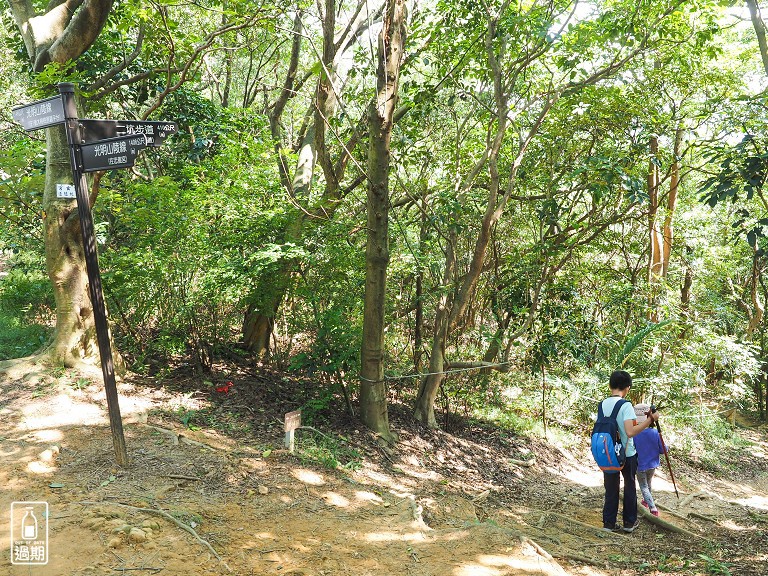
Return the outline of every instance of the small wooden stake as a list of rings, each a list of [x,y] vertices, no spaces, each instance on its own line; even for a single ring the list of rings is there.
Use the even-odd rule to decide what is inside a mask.
[[[292,454],[294,451],[294,438],[295,430],[301,426],[301,410],[285,413],[285,446]]]

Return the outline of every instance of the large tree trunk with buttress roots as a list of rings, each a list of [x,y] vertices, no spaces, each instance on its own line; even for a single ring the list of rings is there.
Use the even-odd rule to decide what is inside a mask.
[[[47,272],[52,283],[56,306],[56,324],[52,341],[37,354],[41,359],[65,366],[75,366],[84,362],[93,363],[99,360],[93,312],[88,289],[88,281],[76,200],[56,198],[56,184],[74,184],[66,135],[62,125],[46,129],[47,148],[45,188],[43,202],[43,223]],[[34,71],[39,73],[50,63],[64,64],[75,61],[91,46],[105,25],[113,4],[113,0],[92,0],[70,3],[66,6],[60,2],[51,2],[42,10],[30,0],[9,0],[8,5]]]
[[[43,206],[43,223],[45,238],[46,269],[53,288],[56,306],[56,323],[52,342],[41,352],[49,358],[52,363],[73,366],[83,361],[96,361],[98,356],[93,310],[88,291],[88,279],[84,257],[82,237],[75,199],[59,199],[56,195],[56,185],[60,183],[72,183],[72,174],[66,137],[63,127],[55,127],[47,130],[47,167]]]

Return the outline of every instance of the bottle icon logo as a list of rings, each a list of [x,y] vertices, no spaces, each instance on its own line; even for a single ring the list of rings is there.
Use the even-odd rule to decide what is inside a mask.
[[[10,545],[11,564],[18,565],[44,565],[48,563],[48,533],[49,511],[47,502],[20,501],[11,503]]]
[[[26,511],[22,519],[21,527],[21,537],[25,540],[35,540],[37,536],[38,527],[36,518],[33,511],[33,507],[26,507]]]

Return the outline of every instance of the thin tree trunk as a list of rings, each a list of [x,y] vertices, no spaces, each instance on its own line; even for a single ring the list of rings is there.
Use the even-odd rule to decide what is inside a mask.
[[[651,136],[649,144],[650,154],[647,183],[649,198],[648,224],[649,242],[648,280],[649,296],[649,307],[648,318],[652,321],[658,321],[658,312],[656,308],[656,298],[659,281],[662,271],[662,236],[658,229],[659,183],[658,155],[659,149],[657,136]]]
[[[434,411],[434,405],[440,387],[445,377],[445,343],[447,339],[451,301],[448,289],[442,291],[438,301],[433,330],[432,344],[430,353],[428,374],[421,380],[416,400],[414,406],[414,418],[430,428],[437,428],[437,423]],[[452,230],[447,243],[445,268],[443,276],[443,285],[448,286],[455,273],[456,262],[454,248],[456,240],[456,234]]]
[[[310,185],[316,157],[313,147],[314,132],[310,131],[309,137],[302,140],[299,150],[299,155],[293,180],[290,179],[287,157],[283,149],[281,124],[283,111],[293,95],[302,42],[302,19],[303,11],[299,10],[294,17],[292,45],[287,73],[280,94],[272,107],[269,117],[271,133],[276,154],[281,182],[285,188],[293,196],[305,194]],[[269,357],[269,345],[273,333],[276,313],[282,304],[290,281],[290,275],[293,268],[293,262],[284,262],[276,273],[270,277],[268,289],[261,291],[259,304],[250,304],[245,313],[242,329],[244,347],[253,353],[260,361]],[[297,213],[283,235],[286,241],[295,241],[301,237],[304,220],[304,213]]]
[[[759,6],[756,0],[746,0],[746,3],[749,9],[752,22],[757,36],[759,49],[766,74],[768,76],[768,43],[766,40],[766,34],[765,25],[762,18]]]
[[[384,345],[384,310],[387,270],[389,259],[388,234],[390,148],[394,112],[396,107],[399,84],[399,76],[405,38],[405,0],[388,0],[378,45],[377,96],[370,108],[370,130],[368,176],[366,270],[363,333],[361,356],[361,419],[370,428],[386,437],[390,437],[383,361]]]
[[[746,333],[747,336],[750,340],[755,331],[761,324],[764,318],[765,308],[759,294],[759,280],[761,272],[760,267],[760,257],[757,253],[757,246],[754,249],[753,263],[750,282],[750,296],[752,311]]]
[[[666,278],[668,273],[670,257],[673,244],[673,221],[676,209],[680,179],[680,156],[682,152],[682,147],[684,131],[681,124],[676,130],[673,151],[673,159],[671,167],[670,180],[670,187],[664,224],[663,241],[662,268],[661,277]]]

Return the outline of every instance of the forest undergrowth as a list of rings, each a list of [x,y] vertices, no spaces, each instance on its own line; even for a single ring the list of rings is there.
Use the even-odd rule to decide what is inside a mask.
[[[640,528],[630,536],[601,531],[602,478],[589,459],[586,433],[559,431],[552,422],[548,434],[522,434],[481,419],[452,416],[450,430],[429,430],[413,420],[406,404],[390,406],[390,423],[398,441],[388,445],[350,416],[342,398],[333,398],[323,410],[308,411],[296,436],[295,452],[284,449],[284,414],[306,405],[313,393],[313,381],[250,365],[229,364],[203,379],[183,369],[167,373],[162,380],[131,374],[118,385],[131,466],[116,467],[105,412],[104,392],[94,380],[65,370],[3,376],[0,414],[5,500],[50,500],[53,558],[48,571],[38,567],[36,574],[113,574],[115,570],[152,569],[161,574],[188,574],[192,561],[204,573],[269,574],[429,574],[458,576],[476,574],[672,575],[762,576],[768,553],[768,446],[765,429],[740,419],[732,433],[741,439],[718,467],[672,449],[675,484],[664,466],[655,481],[663,525],[644,515]],[[88,536],[87,555],[78,543]]]

